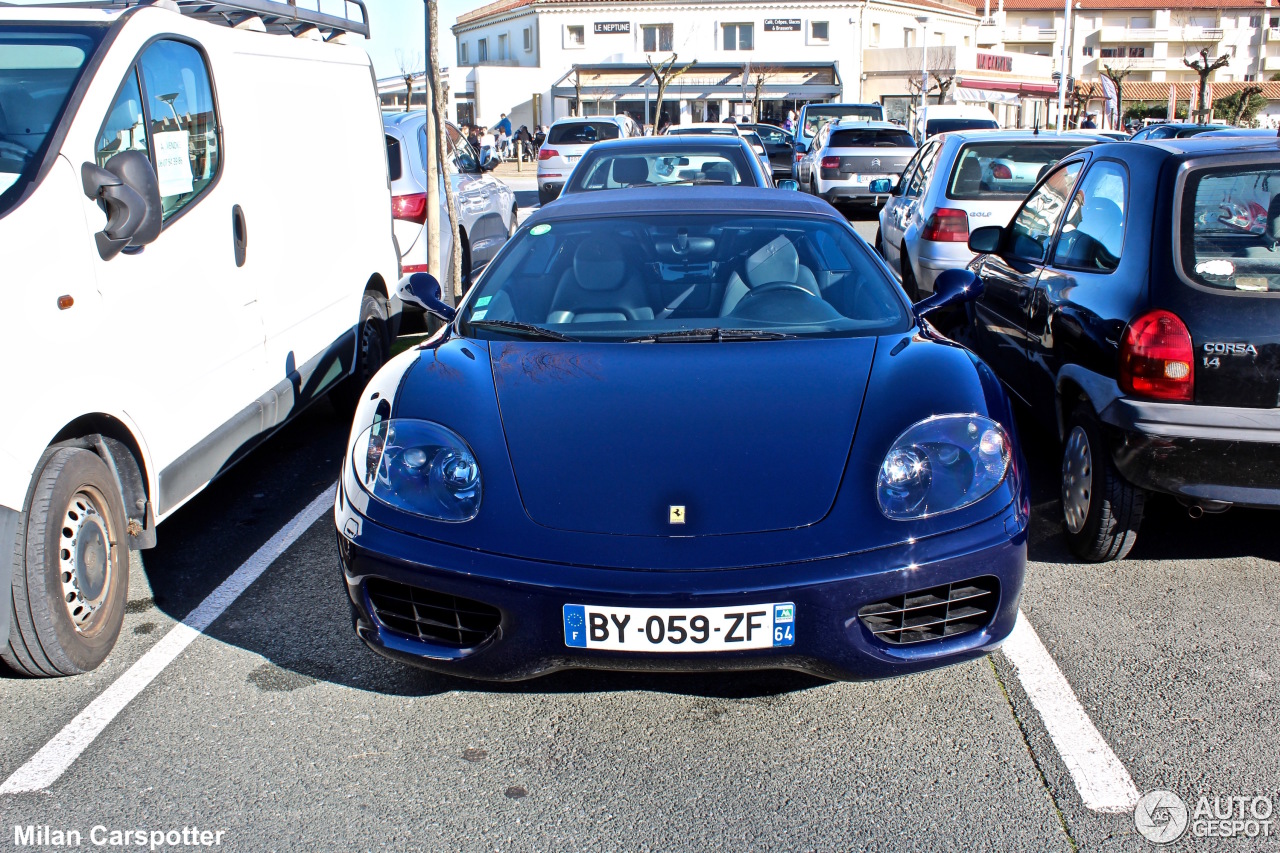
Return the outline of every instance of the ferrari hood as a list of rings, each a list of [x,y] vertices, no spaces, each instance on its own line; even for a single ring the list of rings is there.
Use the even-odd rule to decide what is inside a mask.
[[[831,510],[846,466],[875,351],[875,338],[704,343],[491,343],[491,361],[504,434],[523,506],[533,522],[566,531],[638,536],[705,536],[791,529],[817,523]]]

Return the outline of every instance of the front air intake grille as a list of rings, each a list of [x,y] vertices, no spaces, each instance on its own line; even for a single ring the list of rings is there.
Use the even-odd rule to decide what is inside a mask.
[[[952,637],[978,630],[992,620],[999,598],[999,583],[995,577],[983,577],[912,592],[862,607],[857,614],[862,622],[879,640],[892,645],[905,645]]]
[[[481,602],[372,577],[365,585],[377,619],[392,630],[435,644],[464,648],[476,647],[490,637],[498,627],[501,616],[496,608]]]

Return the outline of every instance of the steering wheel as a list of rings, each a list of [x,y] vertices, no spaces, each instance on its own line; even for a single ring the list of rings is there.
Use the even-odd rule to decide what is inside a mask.
[[[810,297],[819,298],[811,290],[793,282],[779,281],[770,282],[751,288],[743,298],[759,296],[774,292],[787,291],[798,291]]]
[[[732,310],[729,316],[747,320],[811,323],[838,320],[843,316],[835,308],[803,286],[789,281],[765,282],[749,290]]]

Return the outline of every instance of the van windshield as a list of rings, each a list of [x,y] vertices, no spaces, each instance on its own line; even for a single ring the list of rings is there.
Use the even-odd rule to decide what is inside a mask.
[[[25,185],[34,179],[52,136],[84,67],[106,30],[104,26],[64,26],[45,24],[20,24],[2,23],[0,27],[0,215],[8,211],[21,196]]]
[[[844,119],[849,120],[880,121],[884,119],[882,106],[872,104],[819,107],[808,107],[804,112],[802,135],[806,137],[813,137],[824,123],[829,121]]]

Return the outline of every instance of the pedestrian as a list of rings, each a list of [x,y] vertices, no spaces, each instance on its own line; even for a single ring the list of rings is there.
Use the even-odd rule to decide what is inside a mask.
[[[502,132],[509,136],[512,134],[512,125],[506,113],[501,113],[499,122],[496,123],[491,129],[498,132]]]
[[[516,156],[520,161],[533,160],[532,147],[533,138],[526,125],[521,125],[515,135],[516,143]]]
[[[546,132],[542,125],[537,125],[535,131],[533,140],[535,149],[540,149],[545,141],[546,137]]]
[[[784,126],[790,133],[795,131],[796,114],[794,110],[789,110],[787,114]]]
[[[661,114],[657,130],[657,135],[662,135],[666,133],[671,124],[671,120],[665,111],[661,113]]]
[[[1093,119],[1094,115],[1093,113],[1087,113],[1085,119],[1080,126],[1083,129],[1096,129],[1097,126]]]
[[[478,129],[475,125],[467,125],[467,141],[474,151],[479,152],[480,150],[480,139]]]
[[[496,140],[492,129],[486,129],[481,133],[479,141],[480,145],[480,161],[482,165],[492,156],[496,156]]]

